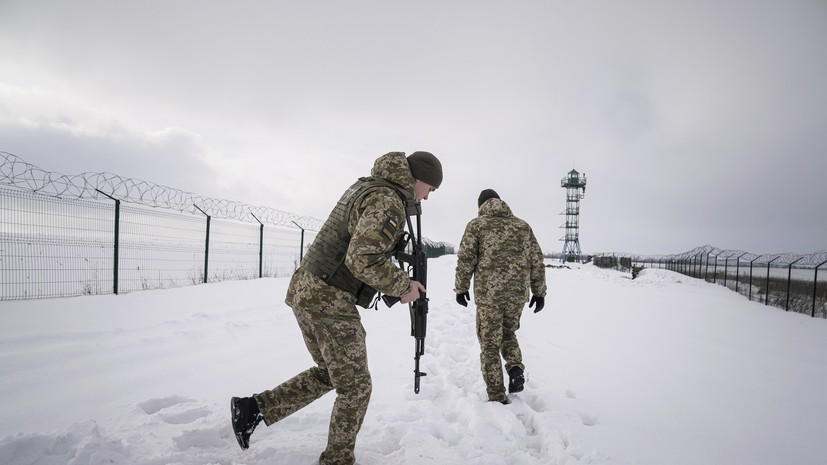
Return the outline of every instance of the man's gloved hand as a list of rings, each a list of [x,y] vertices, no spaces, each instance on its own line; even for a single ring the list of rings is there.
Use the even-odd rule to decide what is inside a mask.
[[[532,296],[529,304],[529,308],[531,308],[536,302],[536,309],[534,310],[534,314],[540,311],[544,308],[545,303],[544,302],[544,297]]]
[[[468,291],[464,292],[466,293],[457,293],[456,296],[456,302],[465,307],[467,307],[468,302],[470,299],[470,295]]]

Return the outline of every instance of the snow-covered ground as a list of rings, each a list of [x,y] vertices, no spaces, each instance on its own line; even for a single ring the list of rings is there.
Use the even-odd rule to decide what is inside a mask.
[[[430,313],[421,394],[413,394],[413,347],[406,307],[362,311],[374,384],[372,401],[356,448],[358,464],[465,464],[814,465],[827,463],[823,437],[827,429],[827,321],[789,313],[754,302],[718,286],[662,270],[646,270],[633,282],[628,274],[585,266],[547,269],[550,291],[545,309],[537,315],[526,309],[519,334],[527,369],[527,385],[510,406],[485,402],[474,329],[474,309],[457,306],[452,291],[455,255],[429,261]],[[99,464],[313,464],[324,447],[333,394],[269,428],[260,425],[247,452],[238,449],[228,421],[228,398],[268,389],[311,365],[290,309],[282,303],[289,278],[273,278],[103,296],[0,303],[0,464]]]

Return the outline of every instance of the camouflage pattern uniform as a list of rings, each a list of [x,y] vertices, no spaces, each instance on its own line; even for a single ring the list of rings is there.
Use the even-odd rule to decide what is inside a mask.
[[[353,464],[355,443],[367,409],[372,387],[365,342],[366,334],[356,307],[357,299],[353,293],[332,285],[310,271],[307,260],[326,238],[322,236],[328,228],[323,226],[302,264],[292,277],[285,301],[293,310],[308,350],[316,365],[286,381],[274,389],[254,395],[265,422],[269,426],[297,411],[334,389],[337,395],[330,420],[327,446],[320,458],[320,464]],[[390,296],[401,296],[412,291],[409,275],[388,259],[404,230],[405,208],[399,194],[392,187],[377,187],[353,201],[346,222],[349,239],[343,263],[356,280]],[[371,176],[391,182],[413,195],[413,180],[404,152],[391,152],[376,159]],[[343,195],[341,204],[356,187],[371,178],[362,178]],[[333,213],[326,223],[335,222]]]
[[[519,328],[521,315],[530,293],[544,298],[547,290],[542,252],[530,226],[524,221],[514,216],[509,206],[499,198],[493,198],[484,202],[479,209],[478,217],[470,221],[467,225],[460,244],[455,275],[455,293],[460,294],[469,291],[472,275],[474,279],[474,297],[477,309],[476,328],[481,350],[481,368],[490,401],[505,401],[506,397],[500,353],[505,361],[506,372],[514,366],[524,369],[521,352],[515,333]]]

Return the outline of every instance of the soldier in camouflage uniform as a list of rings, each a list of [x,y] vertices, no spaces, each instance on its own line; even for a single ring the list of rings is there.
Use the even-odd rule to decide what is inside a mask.
[[[467,224],[459,247],[455,277],[455,291],[459,305],[467,306],[470,297],[469,292],[472,275],[477,311],[476,326],[481,352],[481,371],[486,384],[489,401],[509,403],[504,384],[501,357],[505,360],[505,368],[510,378],[508,392],[522,392],[524,383],[522,355],[515,332],[519,327],[521,315],[530,290],[532,295],[529,307],[536,305],[535,313],[544,308],[544,299],[547,290],[542,252],[530,226],[524,221],[514,216],[509,206],[491,188],[482,191],[478,200],[479,215]]]
[[[400,296],[402,303],[414,302],[426,288],[389,260],[402,238],[406,221],[405,199],[423,200],[442,183],[442,170],[440,161],[429,152],[415,152],[406,158],[403,152],[391,152],[376,159],[370,177],[361,178],[345,192],[322,227],[290,282],[285,301],[293,310],[307,348],[316,365],[286,381],[273,389],[242,398],[234,397],[231,401],[232,424],[242,450],[249,447],[249,437],[261,419],[269,426],[299,410],[335,388],[337,394],[330,420],[327,446],[318,460],[321,465],[354,464],[355,442],[367,409],[372,387],[365,342],[365,334],[356,305],[369,308],[377,291],[390,296]]]

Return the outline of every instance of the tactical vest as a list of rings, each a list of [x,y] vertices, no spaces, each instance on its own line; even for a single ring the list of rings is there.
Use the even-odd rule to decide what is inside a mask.
[[[407,200],[412,200],[411,194],[397,185],[383,179],[374,177],[363,177],[346,190],[321,228],[303,259],[302,266],[328,284],[351,293],[357,298],[357,305],[368,308],[377,292],[375,289],[357,279],[345,265],[344,263],[351,236],[348,230],[349,216],[353,206],[369,193],[381,188],[390,188],[399,194],[404,206]],[[386,254],[389,260],[393,253]]]

